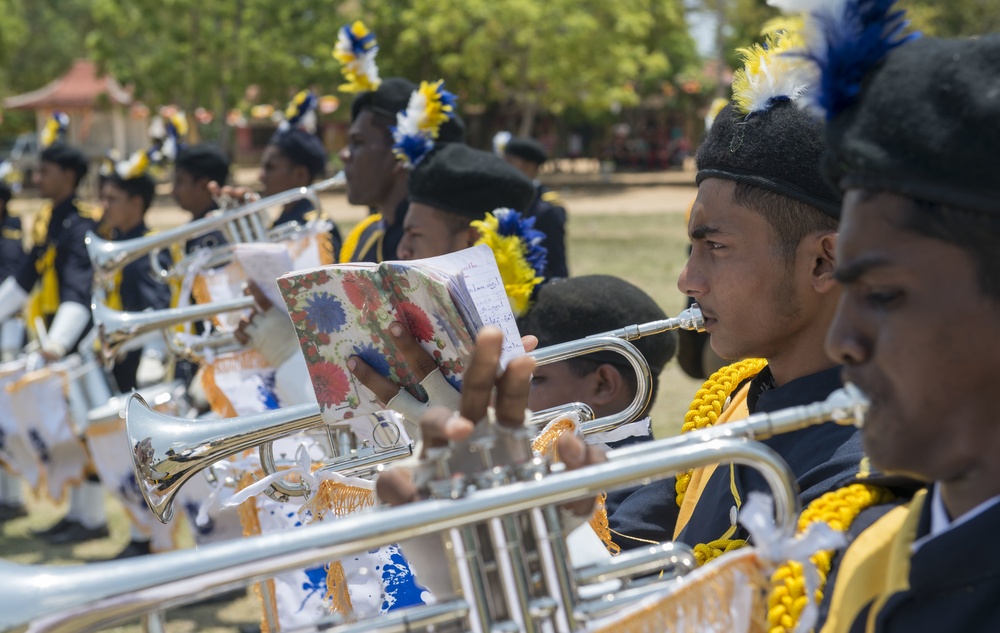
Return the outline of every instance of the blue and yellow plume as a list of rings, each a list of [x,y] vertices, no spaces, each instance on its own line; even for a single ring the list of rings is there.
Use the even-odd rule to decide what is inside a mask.
[[[41,135],[40,144],[42,148],[48,147],[57,141],[64,139],[70,122],[69,116],[61,111],[54,111],[46,123]]]
[[[311,133],[315,132],[316,122],[315,113],[318,103],[317,97],[310,90],[304,90],[296,94],[284,111],[284,118],[278,126],[278,132],[282,133],[295,128],[301,128]]]
[[[474,221],[470,224],[479,231],[480,238],[476,244],[485,244],[492,249],[515,317],[523,316],[529,310],[534,288],[544,281],[544,271],[546,266],[547,250],[543,245],[546,235],[534,228],[535,218],[525,218],[511,208],[501,208],[489,213],[483,221]]]
[[[394,142],[393,151],[406,168],[411,169],[433,148],[441,126],[455,116],[456,96],[444,89],[444,79],[433,83],[424,81],[411,95],[406,109],[397,114],[397,125],[392,128]]]
[[[903,34],[909,23],[905,18],[905,11],[895,7],[895,0],[770,0],[769,4],[785,11],[807,13],[804,46],[800,54],[815,64],[819,76],[809,101],[829,119],[851,106],[860,94],[864,79],[893,49],[919,37],[920,33]]]
[[[767,111],[777,103],[784,101],[797,101],[810,87],[810,69],[806,60],[800,56],[789,53],[801,47],[802,39],[797,28],[801,23],[786,20],[779,23],[769,23],[763,43],[741,48],[737,51],[744,64],[743,68],[736,70],[733,76],[733,100],[738,111],[747,116]]]
[[[381,82],[375,59],[379,48],[374,34],[360,20],[344,26],[338,31],[338,40],[332,52],[333,57],[343,64],[341,71],[347,82],[339,87],[340,91],[353,93],[377,90]]]

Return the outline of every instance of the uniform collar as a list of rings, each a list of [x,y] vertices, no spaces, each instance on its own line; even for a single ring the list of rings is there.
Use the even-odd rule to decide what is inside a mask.
[[[750,413],[763,412],[771,412],[789,407],[825,400],[831,393],[842,386],[840,365],[795,379],[779,387],[775,387],[773,377],[767,366],[751,381],[747,402]]]
[[[924,534],[912,543],[910,551],[915,552],[927,542],[949,531],[958,527],[984,513],[1000,503],[1000,496],[991,498],[954,520],[950,518],[944,504],[940,486],[935,484],[930,495],[929,510],[921,519],[921,524],[918,529],[918,534]]]
[[[114,231],[112,239],[117,240],[121,240],[130,239],[143,236],[149,231],[143,220],[137,226],[126,232],[120,232],[116,230]]]

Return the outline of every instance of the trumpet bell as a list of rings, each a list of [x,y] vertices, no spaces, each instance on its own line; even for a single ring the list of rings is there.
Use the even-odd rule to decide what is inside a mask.
[[[168,523],[172,517],[172,501],[183,484],[200,471],[218,461],[265,443],[322,424],[322,416],[317,404],[303,404],[247,417],[216,420],[190,420],[168,416],[153,411],[142,396],[134,393],[130,397],[125,409],[126,431],[140,490],[150,509],[161,522]]]

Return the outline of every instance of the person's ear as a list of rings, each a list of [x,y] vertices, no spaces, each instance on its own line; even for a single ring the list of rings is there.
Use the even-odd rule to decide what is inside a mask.
[[[481,235],[478,229],[472,226],[470,226],[462,231],[462,243],[465,244],[465,248],[473,246],[479,241]]]
[[[627,386],[619,369],[611,364],[605,363],[598,366],[593,375],[594,383],[592,398],[592,405],[596,408],[612,404],[620,399]]]
[[[827,232],[813,237],[811,280],[813,288],[819,293],[826,293],[838,286],[834,276],[834,270],[836,266],[836,249],[838,234],[834,232]]]

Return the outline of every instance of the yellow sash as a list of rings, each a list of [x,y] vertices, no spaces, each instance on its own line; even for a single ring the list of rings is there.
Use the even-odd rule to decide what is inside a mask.
[[[710,465],[694,469],[685,495],[679,511],[674,533],[675,540],[689,522],[702,492],[718,465]],[[719,416],[714,427],[734,420],[741,420],[750,416],[747,401],[750,384],[748,380],[737,392],[731,395],[729,403]]]
[[[381,214],[371,214],[352,228],[345,239],[342,246],[339,259],[340,263],[352,263],[355,256],[366,252],[372,245],[372,240],[378,237],[377,233],[370,238],[359,250],[359,243],[361,238],[364,233],[371,225],[381,221]]]
[[[917,493],[909,505],[895,508],[877,521],[854,540],[844,554],[832,594],[828,617],[820,633],[847,633],[858,615],[867,604],[875,601],[869,612],[865,632],[873,632],[877,615],[891,595],[909,589],[910,548],[915,538],[923,504],[926,498],[926,489]]]

